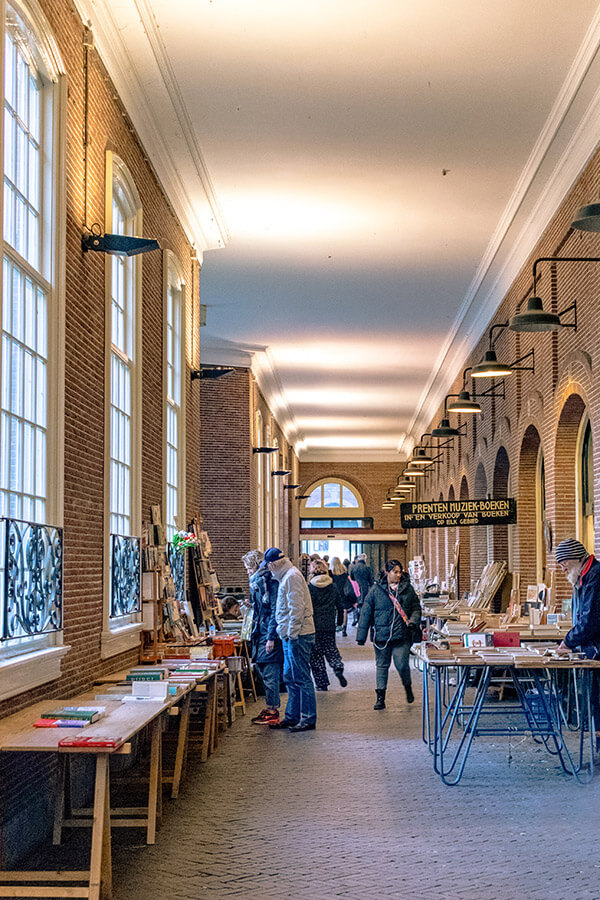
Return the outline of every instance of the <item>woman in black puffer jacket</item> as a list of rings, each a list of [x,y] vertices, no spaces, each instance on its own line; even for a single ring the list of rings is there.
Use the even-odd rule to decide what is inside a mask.
[[[329,680],[325,665],[326,658],[342,687],[347,686],[347,681],[343,673],[344,668],[342,658],[336,645],[336,623],[339,615],[341,619],[343,609],[341,597],[337,588],[328,572],[327,563],[321,560],[313,560],[310,567],[309,580],[309,589],[312,601],[315,630],[315,643],[311,651],[310,664],[317,691],[324,691],[328,690]]]
[[[419,599],[402,567],[400,561],[391,559],[386,563],[379,581],[371,588],[364,601],[357,630],[357,644],[364,645],[370,629],[375,650],[376,670],[376,692],[377,698],[374,709],[384,709],[389,669],[392,659],[404,685],[408,702],[412,703],[415,699],[412,690],[409,663],[409,656],[412,640],[408,626],[412,623],[420,627],[421,617],[421,608]]]

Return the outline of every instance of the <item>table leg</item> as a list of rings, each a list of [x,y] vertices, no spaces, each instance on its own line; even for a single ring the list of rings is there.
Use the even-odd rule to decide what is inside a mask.
[[[189,692],[184,701],[180,713],[177,745],[175,763],[171,795],[174,799],[178,797],[179,790],[184,764],[189,730],[190,714],[191,695]]]
[[[148,801],[147,844],[155,844],[157,819],[159,804],[159,795],[162,796],[161,750],[162,738],[162,722],[159,715],[152,724],[150,771]]]
[[[90,867],[89,900],[112,900],[112,871],[111,848],[109,785],[109,755],[105,753],[99,753],[96,760],[96,768]]]
[[[214,676],[206,683],[206,705],[202,741],[201,761],[205,762],[212,751],[214,706],[214,699],[216,688],[216,677]]]

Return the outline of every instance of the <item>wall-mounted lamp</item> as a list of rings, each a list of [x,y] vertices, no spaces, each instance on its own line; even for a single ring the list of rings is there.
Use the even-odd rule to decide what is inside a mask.
[[[287,476],[285,475],[291,474],[291,470],[274,470],[270,472],[271,476]]]
[[[147,239],[118,234],[102,234],[99,225],[93,224],[90,229],[84,232],[81,239],[83,252],[92,251],[102,252],[112,255],[119,255],[132,256],[160,249],[158,242],[153,239]]]
[[[467,423],[463,423],[458,429],[451,426],[448,418],[442,418],[440,425],[432,430],[432,436],[440,438],[445,438],[460,437],[462,433],[461,433],[460,429]]]
[[[553,264],[561,262],[600,262],[600,258],[590,257],[543,257],[535,260],[533,266],[533,295],[528,301],[526,310],[522,313],[518,313],[510,320],[509,328],[517,332],[555,331],[565,328],[572,328],[577,331],[577,306],[576,301],[558,313],[549,313],[544,311],[541,299],[535,296],[536,290],[538,265],[543,262],[549,262]],[[563,322],[563,317],[569,312],[573,312],[573,322]],[[591,228],[586,230],[595,231],[600,229]]]
[[[416,488],[416,484],[409,479],[406,475],[405,477],[398,478],[396,486],[394,491],[410,491]]]
[[[458,397],[453,402],[447,405],[447,412],[466,414],[477,414],[482,412],[480,404],[475,401],[467,390],[461,390],[458,395],[448,395],[448,397],[453,396]]]
[[[490,329],[490,349],[485,352],[482,362],[475,366],[471,370],[471,378],[498,377],[505,377],[511,374],[515,371],[529,371],[534,372],[534,351],[533,349],[528,353],[509,364],[498,362],[493,346],[495,339],[492,338],[493,330],[497,328],[503,330],[507,328],[509,323],[493,325]],[[519,364],[530,357],[532,358],[532,366],[522,366]]]
[[[280,449],[277,447],[266,447],[253,447],[252,450],[253,453],[271,453],[276,452]]]
[[[412,458],[410,462],[410,466],[423,466],[427,467],[433,464],[434,458],[426,449],[425,447],[418,446],[413,449]]]
[[[405,476],[418,477],[425,477],[425,471],[421,467],[415,466],[411,463],[405,468],[403,473]]]
[[[234,371],[235,371],[234,367],[228,366],[219,366],[201,365],[199,369],[190,371],[191,382],[198,379],[215,379]]]
[[[600,232],[600,203],[594,203],[585,206],[579,209],[572,223],[572,228],[589,232]]]
[[[391,509],[395,508],[394,503],[386,500],[382,505],[381,509]]]

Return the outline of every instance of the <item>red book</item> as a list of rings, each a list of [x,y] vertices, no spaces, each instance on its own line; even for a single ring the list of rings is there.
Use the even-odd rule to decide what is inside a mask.
[[[123,737],[95,736],[87,736],[82,734],[75,736],[62,738],[58,743],[58,747],[100,747],[105,747],[110,749],[120,747],[124,742]]]

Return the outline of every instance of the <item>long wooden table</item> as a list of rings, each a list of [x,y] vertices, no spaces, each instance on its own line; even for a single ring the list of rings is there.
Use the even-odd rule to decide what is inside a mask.
[[[98,721],[85,727],[85,735],[106,738],[120,737],[123,742],[119,748],[89,747],[58,747],[60,739],[74,735],[74,728],[35,728],[33,724],[44,712],[61,705],[74,704],[77,699],[43,701],[0,721],[0,751],[55,753],[59,755],[59,780],[55,820],[54,839],[59,841],[62,828],[65,824],[60,772],[64,770],[61,760],[74,754],[85,754],[95,760],[94,799],[91,814],[91,850],[89,870],[75,871],[0,871],[0,898],[40,897],[87,898],[91,900],[110,900],[112,895],[111,828],[109,762],[111,756],[130,753],[131,739],[145,728],[151,727],[151,760],[147,817],[148,835],[153,838],[160,799],[160,749],[161,715],[172,706],[172,699],[126,703],[106,701],[102,705],[106,706],[105,715]],[[39,882],[34,886],[26,885],[25,882]]]

